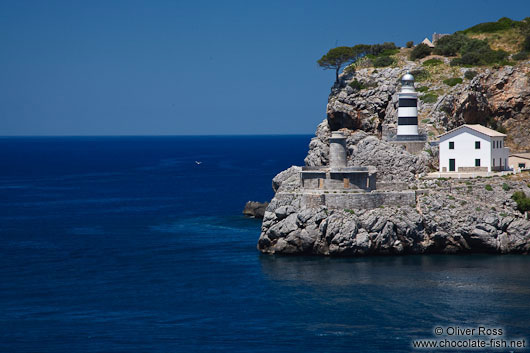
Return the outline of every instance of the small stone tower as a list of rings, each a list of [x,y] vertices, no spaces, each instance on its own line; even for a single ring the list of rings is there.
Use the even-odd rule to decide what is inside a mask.
[[[397,140],[414,140],[418,139],[418,122],[417,95],[414,86],[414,78],[408,71],[402,78],[401,82],[402,84],[401,90],[398,94],[399,99],[398,112],[398,117]]]
[[[330,145],[329,164],[332,169],[345,168],[347,164],[347,158],[346,137],[343,132],[339,131],[333,131],[331,136],[329,140]]]

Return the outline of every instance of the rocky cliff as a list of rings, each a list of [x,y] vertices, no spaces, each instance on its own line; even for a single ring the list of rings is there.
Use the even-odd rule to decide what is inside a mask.
[[[327,106],[327,124],[332,131],[346,128],[355,130],[359,129],[381,137],[390,136],[395,133],[397,100],[395,94],[398,88],[399,80],[405,72],[409,71],[416,75],[416,86],[420,91],[419,109],[418,113],[420,127],[432,140],[437,135],[466,123],[483,125],[506,132],[509,137],[507,144],[513,151],[521,151],[530,150],[530,61],[522,62],[515,66],[506,66],[498,68],[461,68],[449,66],[447,57],[430,56],[415,62],[404,60],[400,61],[401,65],[393,68],[364,68],[344,73],[341,77],[341,81],[333,86]],[[351,88],[354,81],[361,83],[361,88]],[[434,66],[426,64],[436,62]],[[476,75],[470,79],[466,78]]]
[[[291,198],[273,198],[265,213],[258,245],[260,251],[266,253],[336,255],[345,256],[380,254],[454,253],[465,252],[527,253],[530,249],[530,223],[518,209],[511,197],[514,191],[522,191],[530,195],[530,175],[524,173],[517,176],[467,180],[435,180],[422,177],[437,165],[437,150],[427,143],[423,152],[416,156],[384,140],[395,134],[397,101],[396,94],[400,77],[409,70],[418,78],[416,86],[420,93],[419,117],[420,128],[432,141],[439,134],[465,123],[478,123],[504,131],[509,135],[508,146],[515,150],[527,150],[530,146],[530,71],[529,62],[497,68],[459,68],[449,66],[447,58],[430,56],[419,62],[401,61],[397,68],[360,68],[343,74],[339,83],[333,86],[327,105],[327,118],[317,127],[316,135],[311,141],[305,164],[311,166],[328,165],[330,131],[346,129],[352,132],[347,141],[349,166],[376,166],[378,170],[378,189],[416,190],[416,202],[407,206],[385,207],[373,209],[329,209],[324,206],[312,208],[302,202],[300,195],[293,191],[300,189],[300,167],[292,167],[273,178],[273,188],[276,193],[293,193]],[[434,59],[441,62],[434,66],[424,65],[425,61]]]
[[[415,188],[425,190],[417,193],[416,203],[405,206],[377,208],[369,210],[357,209],[331,210],[325,207],[311,208],[303,204],[300,197],[295,194],[289,199],[274,198],[265,212],[258,248],[263,253],[304,254],[342,256],[396,254],[453,253],[486,252],[497,253],[528,253],[530,249],[530,223],[516,208],[515,202],[511,198],[514,189],[530,193],[529,176],[506,178],[501,177],[467,180],[433,180],[417,181]],[[287,192],[298,186],[300,168],[292,167],[274,179],[278,192]]]

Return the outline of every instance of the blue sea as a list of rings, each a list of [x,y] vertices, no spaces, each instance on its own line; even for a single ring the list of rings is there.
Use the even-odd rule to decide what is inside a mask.
[[[291,165],[302,165],[311,136],[248,136],[240,137],[94,137],[0,138],[0,352],[412,352],[412,340],[435,338],[435,327],[502,328],[504,339],[530,338],[530,256],[424,256],[333,258],[261,255],[256,249],[261,221],[244,217],[241,212],[246,200],[266,201],[272,198],[271,177]]]

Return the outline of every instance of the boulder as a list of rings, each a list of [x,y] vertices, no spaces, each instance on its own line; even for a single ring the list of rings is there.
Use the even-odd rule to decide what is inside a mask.
[[[248,201],[245,205],[243,212],[243,214],[252,217],[262,219],[264,218],[265,211],[269,204],[268,202],[264,202]]]

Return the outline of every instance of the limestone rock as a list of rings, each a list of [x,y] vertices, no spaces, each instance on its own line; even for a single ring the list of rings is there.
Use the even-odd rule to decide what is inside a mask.
[[[243,212],[243,214],[251,217],[263,219],[264,217],[265,211],[268,205],[268,202],[262,202],[248,201],[245,206]]]

